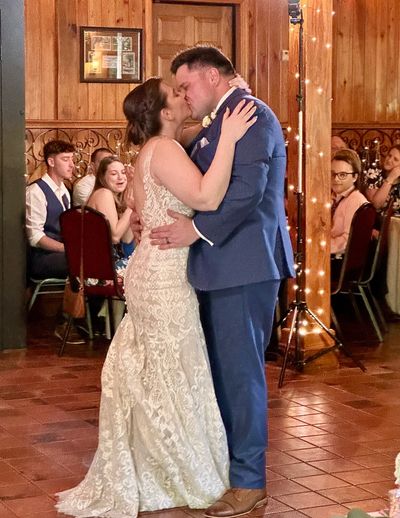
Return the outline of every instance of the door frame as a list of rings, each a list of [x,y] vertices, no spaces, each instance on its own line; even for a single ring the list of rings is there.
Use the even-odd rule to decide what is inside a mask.
[[[164,3],[196,5],[225,5],[235,7],[236,44],[234,50],[236,60],[235,67],[244,78],[248,80],[247,74],[249,73],[249,29],[250,23],[249,6],[250,0],[159,0]],[[152,64],[153,50],[152,37],[153,25],[152,21],[153,17],[153,0],[144,0],[145,13],[144,22],[145,48],[145,78],[153,76]]]
[[[24,48],[24,0],[0,0],[1,67],[0,74],[0,115],[2,131],[0,135],[0,300],[0,349],[22,348],[26,346],[25,275],[26,247],[24,237],[25,207],[25,182],[24,127],[25,123],[24,112],[25,105]]]

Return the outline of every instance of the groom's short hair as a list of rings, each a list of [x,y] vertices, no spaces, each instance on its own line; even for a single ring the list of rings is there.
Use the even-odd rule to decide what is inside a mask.
[[[236,73],[235,69],[231,61],[217,48],[212,46],[199,45],[184,50],[178,53],[172,60],[170,70],[172,74],[176,74],[177,70],[182,66],[186,64],[189,69],[196,68],[209,67],[209,66],[217,68],[222,75],[235,75]]]

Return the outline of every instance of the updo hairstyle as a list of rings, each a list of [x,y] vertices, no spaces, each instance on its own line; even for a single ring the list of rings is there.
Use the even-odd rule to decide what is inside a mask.
[[[128,144],[141,145],[154,136],[158,135],[161,129],[160,111],[167,106],[166,100],[167,94],[161,91],[161,85],[162,79],[157,77],[153,77],[144,82],[129,93],[124,100],[123,105],[123,111],[128,122],[126,130],[126,141]]]

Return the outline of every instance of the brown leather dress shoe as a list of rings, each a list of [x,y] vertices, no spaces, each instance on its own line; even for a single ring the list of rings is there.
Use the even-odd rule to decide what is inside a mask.
[[[211,518],[233,518],[244,515],[259,507],[266,505],[268,500],[265,489],[257,489],[231,488],[216,502],[204,511],[205,516]]]

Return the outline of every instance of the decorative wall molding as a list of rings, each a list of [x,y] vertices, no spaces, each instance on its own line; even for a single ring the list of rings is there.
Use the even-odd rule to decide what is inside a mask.
[[[72,143],[76,149],[76,169],[74,175],[75,179],[85,175],[91,154],[96,148],[106,147],[116,154],[124,163],[132,164],[138,152],[138,149],[127,149],[124,143],[126,122],[113,121],[113,127],[108,122],[98,123],[90,122],[90,126],[72,121],[69,123],[65,121],[43,121],[32,123],[34,121],[28,121],[25,133],[25,144],[26,178],[28,183],[35,180],[43,174],[46,168],[43,159],[43,146],[49,141],[55,139],[61,139]]]

